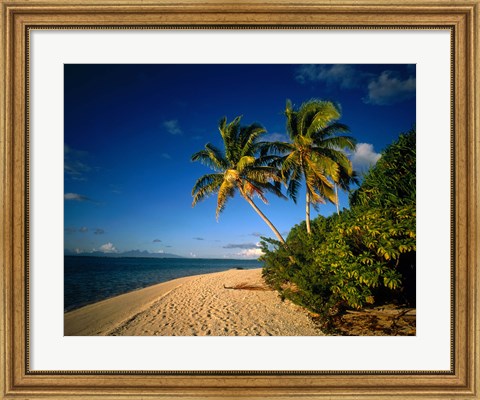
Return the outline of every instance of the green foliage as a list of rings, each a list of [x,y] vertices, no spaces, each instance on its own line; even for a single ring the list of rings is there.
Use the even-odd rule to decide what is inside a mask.
[[[258,138],[267,131],[260,125],[252,124],[248,126],[240,126],[241,116],[235,118],[232,122],[228,123],[225,117],[220,120],[218,128],[223,141],[224,149],[219,149],[210,143],[206,144],[204,148],[192,155],[191,160],[198,161],[211,168],[215,173],[204,175],[197,180],[192,190],[193,206],[213,194],[217,194],[217,206],[216,213],[217,219],[225,207],[228,199],[234,196],[235,192],[239,191],[243,197],[251,200],[254,195],[266,203],[265,193],[270,192],[280,197],[284,197],[280,190],[280,178],[275,167],[267,166],[268,157],[255,157],[260,150]]]
[[[219,149],[210,143],[206,144],[204,148],[192,155],[191,160],[198,161],[211,168],[215,173],[204,175],[197,180],[192,190],[193,201],[192,206],[212,195],[217,193],[216,217],[218,221],[219,216],[226,206],[228,199],[233,197],[237,191],[251,206],[272,230],[280,241],[284,242],[283,237],[253,201],[255,195],[267,204],[266,193],[272,193],[281,198],[285,198],[281,191],[281,179],[277,167],[271,164],[271,155],[264,154],[257,157],[262,148],[262,142],[258,141],[259,137],[266,132],[262,126],[256,123],[248,126],[240,126],[241,116],[228,123],[226,117],[220,120],[218,128],[223,142],[223,149]]]
[[[315,207],[328,201],[333,203],[337,202],[334,183],[340,184],[341,188],[349,186],[349,178],[353,177],[352,165],[345,153],[344,149],[354,150],[355,146],[355,139],[344,134],[349,132],[349,127],[336,121],[340,118],[340,108],[332,102],[312,99],[302,104],[297,110],[288,99],[285,111],[287,131],[290,141],[286,143],[278,142],[264,143],[263,148],[264,153],[269,151],[280,155],[274,162],[280,169],[281,175],[287,186],[287,195],[296,202],[298,191],[304,181],[307,193],[306,203],[309,208],[311,204]],[[308,210],[305,217],[309,218]]]
[[[414,128],[408,132],[399,136],[398,140],[386,148],[378,162],[365,176],[361,187],[355,191],[350,196],[350,202],[351,206],[362,205],[372,207],[388,207],[415,203],[416,189],[416,133]]]
[[[404,302],[415,303],[415,283],[410,279],[414,275],[416,242],[415,183],[415,132],[411,131],[405,135],[401,135],[398,141],[387,148],[382,157],[383,162],[367,174],[364,182],[356,192],[355,202],[350,209],[326,218],[321,216],[312,221],[312,235],[307,235],[304,222],[294,227],[289,234],[286,245],[270,240],[263,240],[264,256],[260,259],[265,262],[264,277],[269,284],[279,290],[282,296],[303,305],[327,318],[347,308],[357,309],[367,305],[393,299]],[[369,198],[370,193],[376,193],[376,198]]]
[[[268,283],[280,290],[285,296],[321,314],[332,314],[344,307],[357,308],[374,303],[377,289],[381,288],[401,292],[403,281],[398,268],[403,256],[415,252],[415,208],[413,204],[393,209],[369,209],[359,208],[342,212],[339,216],[333,216],[328,219],[321,217],[314,220],[313,235],[306,234],[304,223],[295,227],[289,235],[287,241],[287,248],[283,247],[277,250],[265,246],[262,260],[266,263],[264,275]],[[296,263],[292,266],[288,258],[288,254],[293,254]]]

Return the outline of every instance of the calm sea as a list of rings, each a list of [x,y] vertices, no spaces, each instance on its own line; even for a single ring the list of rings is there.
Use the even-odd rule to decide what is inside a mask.
[[[237,268],[250,269],[263,267],[261,263],[255,260],[191,259],[114,258],[102,257],[64,256],[64,308],[65,312],[108,298],[137,289],[182,277],[228,270]]]

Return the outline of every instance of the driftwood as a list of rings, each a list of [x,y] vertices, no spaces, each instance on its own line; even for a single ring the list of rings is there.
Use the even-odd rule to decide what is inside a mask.
[[[236,284],[232,286],[226,286],[224,283],[223,287],[224,289],[237,290],[249,290],[264,291],[268,291],[272,290],[269,287],[252,284],[249,284],[244,282],[242,283]]]
[[[364,310],[360,311],[350,310],[346,310],[347,313],[360,316],[367,316],[386,317],[399,318],[403,316],[406,317],[416,317],[416,309],[391,310],[377,310],[371,309],[373,310]]]

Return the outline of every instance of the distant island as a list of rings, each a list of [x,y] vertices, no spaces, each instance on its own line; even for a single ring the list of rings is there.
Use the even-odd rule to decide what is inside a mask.
[[[111,253],[107,253],[100,251],[86,252],[82,252],[78,253],[71,250],[65,249],[64,254],[66,256],[81,256],[102,257],[123,258],[127,257],[138,258],[186,258],[175,254],[167,253],[152,253],[145,250],[144,251],[138,250],[133,250],[122,252]]]

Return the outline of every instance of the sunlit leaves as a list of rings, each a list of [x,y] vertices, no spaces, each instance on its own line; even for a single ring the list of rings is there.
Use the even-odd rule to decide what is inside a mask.
[[[196,203],[213,194],[217,192],[221,185],[223,181],[223,174],[207,174],[198,179],[194,186],[192,190],[192,194],[193,198],[192,206],[196,206]]]
[[[207,174],[198,179],[192,190],[193,206],[210,195],[217,193],[216,219],[224,209],[228,199],[234,196],[236,190],[251,203],[253,195],[259,198],[267,204],[265,193],[269,192],[281,197],[286,197],[281,193],[280,186],[281,179],[278,167],[269,164],[275,157],[267,152],[258,157],[261,150],[259,138],[266,131],[260,124],[253,124],[246,126],[240,126],[241,117],[237,117],[229,123],[225,117],[220,120],[218,127],[224,145],[222,151],[208,142],[202,150],[192,155],[192,161],[199,161],[217,172],[216,174]]]
[[[217,201],[216,216],[217,220],[219,218],[219,214],[222,212],[225,207],[226,202],[229,197],[233,197],[235,192],[235,183],[227,179],[224,179],[222,183],[219,188],[218,192]]]
[[[355,147],[355,142],[353,138],[342,134],[348,132],[348,126],[336,122],[340,117],[339,107],[332,102],[313,99],[304,103],[296,110],[288,99],[285,110],[287,132],[292,142],[284,145],[274,144],[267,147],[284,156],[279,158],[281,169],[281,174],[287,185],[287,193],[296,203],[298,190],[303,180],[305,182],[307,194],[307,206],[311,203],[316,209],[318,204],[329,202],[336,203],[338,199],[334,189],[334,183],[338,183],[341,189],[348,189],[349,185],[353,180],[354,175],[351,164],[344,151]]]
[[[267,280],[287,297],[325,316],[332,315],[343,307],[348,308],[360,308],[370,304],[374,304],[379,293],[394,293],[398,294],[407,289],[402,272],[415,267],[416,235],[416,218],[415,197],[409,192],[401,202],[391,202],[390,199],[405,190],[416,191],[410,187],[412,180],[408,178],[408,186],[404,181],[405,176],[414,175],[415,171],[402,175],[407,171],[403,162],[411,167],[415,165],[413,151],[402,150],[411,154],[404,157],[399,156],[397,147],[394,143],[382,157],[392,161],[388,151],[393,151],[398,157],[398,165],[390,161],[388,175],[392,177],[398,173],[399,179],[387,181],[399,186],[386,187],[381,180],[371,180],[361,186],[358,192],[364,197],[372,200],[365,204],[357,202],[339,215],[333,215],[327,218],[319,217],[312,221],[312,235],[306,234],[304,222],[293,228],[287,239],[288,248],[293,252],[297,263],[292,269],[282,269],[287,257],[284,247],[274,251],[267,249],[263,258],[266,264],[264,273]],[[295,285],[296,291],[284,291],[288,285]],[[400,144],[406,139],[401,137]]]
[[[350,195],[350,201],[352,205],[361,205],[373,207],[390,207],[407,204],[415,202],[416,194],[416,133],[414,128],[408,132],[401,135],[397,141],[386,148],[378,162],[365,176],[361,187]]]

